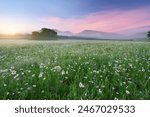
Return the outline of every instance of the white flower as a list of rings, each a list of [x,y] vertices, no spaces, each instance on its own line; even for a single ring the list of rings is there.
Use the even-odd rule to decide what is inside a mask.
[[[6,70],[0,70],[0,73],[8,72],[8,69],[4,69]]]
[[[88,81],[89,83],[94,84],[94,82],[92,81]]]
[[[66,74],[68,74],[68,71],[66,71]]]
[[[28,83],[25,83],[25,85],[28,85]]]
[[[84,88],[85,87],[82,83],[81,81],[79,84],[80,89],[81,88]]]
[[[27,90],[31,90],[31,87],[28,87]]]
[[[14,71],[13,69],[11,72],[12,75],[15,75],[16,73],[15,69]]]
[[[41,78],[43,76],[43,72],[41,72],[38,77]]]
[[[129,94],[131,93],[127,90],[126,89],[126,94],[130,95]]]
[[[6,95],[9,95],[11,93],[7,92]]]
[[[59,66],[56,66],[52,69],[55,71],[59,72],[63,69]]]
[[[4,87],[7,87],[7,84],[4,84]]]
[[[40,65],[40,68],[44,68],[45,66],[42,62]]]
[[[16,74],[14,77],[15,80],[19,75],[20,74]]]
[[[32,77],[35,77],[35,74],[33,74]]]
[[[84,75],[84,79],[87,79],[86,75],[85,77]]]
[[[44,93],[46,91],[42,90],[41,93]]]
[[[24,72],[22,72],[21,75],[24,75]]]
[[[102,90],[100,89],[98,90],[100,94],[102,94]]]
[[[33,88],[37,87],[35,86],[37,85],[33,85]]]
[[[65,75],[65,71],[63,69],[61,73],[63,75]]]
[[[43,78],[43,80],[46,80],[46,78]]]
[[[14,66],[11,66],[11,69],[14,69]]]

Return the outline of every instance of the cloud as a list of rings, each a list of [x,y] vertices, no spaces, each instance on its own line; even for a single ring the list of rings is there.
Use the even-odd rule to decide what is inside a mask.
[[[147,8],[141,8],[133,10],[115,10],[99,12],[93,13],[83,17],[67,19],[63,18],[55,17],[47,17],[42,19],[42,22],[44,22],[48,24],[51,28],[55,28],[61,30],[67,30],[71,31],[75,33],[79,32],[83,30],[88,30],[86,29],[94,30],[110,32],[119,32],[125,30],[129,30],[133,28],[135,29],[136,28],[150,25],[150,14],[149,16],[150,7],[145,7]]]

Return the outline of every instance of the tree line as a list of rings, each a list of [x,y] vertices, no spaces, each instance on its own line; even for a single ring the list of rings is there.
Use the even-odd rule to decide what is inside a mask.
[[[57,32],[54,30],[46,28],[43,28],[39,31],[33,31],[32,34],[32,38],[34,39],[45,40],[43,39],[48,40],[53,40],[57,39]],[[150,31],[148,31],[147,36],[149,39],[150,41]]]

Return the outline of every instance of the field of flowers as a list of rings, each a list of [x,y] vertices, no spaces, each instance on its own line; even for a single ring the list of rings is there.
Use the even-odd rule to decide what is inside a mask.
[[[0,99],[55,99],[81,99],[85,100],[90,99],[110,99],[114,100],[121,99],[150,99],[150,43],[146,42],[123,42],[87,41],[83,41],[81,42],[72,42],[66,43],[62,42],[52,43],[40,43],[16,45],[0,44]]]

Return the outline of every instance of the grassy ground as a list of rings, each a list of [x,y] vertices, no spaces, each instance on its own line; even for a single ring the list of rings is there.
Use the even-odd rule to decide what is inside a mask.
[[[16,45],[12,44],[1,44],[0,47],[0,99],[150,99],[150,43],[138,42],[111,42],[95,41],[91,42],[87,41],[68,42],[70,41],[62,42],[49,42],[48,43],[40,42],[37,43]]]

